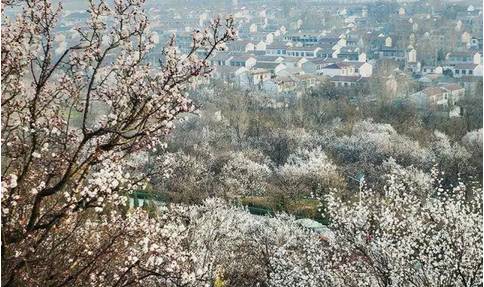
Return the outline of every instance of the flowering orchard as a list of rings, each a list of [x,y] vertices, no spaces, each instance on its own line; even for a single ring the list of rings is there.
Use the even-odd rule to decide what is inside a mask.
[[[434,133],[430,147],[421,147],[418,142],[397,133],[391,125],[374,123],[368,120],[358,121],[347,135],[334,132],[301,137],[301,132],[287,132],[295,140],[257,139],[252,142],[262,150],[244,150],[249,145],[238,143],[239,150],[223,156],[213,153],[204,138],[227,139],[225,123],[236,122],[237,127],[232,134],[241,140],[250,123],[248,115],[227,115],[222,107],[213,121],[222,134],[200,136],[201,146],[194,155],[181,151],[152,155],[166,147],[165,139],[180,114],[194,111],[194,105],[186,95],[188,89],[212,71],[207,60],[237,36],[233,17],[215,18],[207,28],[192,33],[192,49],[183,55],[178,51],[175,35],[167,42],[158,66],[151,63],[152,52],[159,40],[158,34],[151,31],[142,0],[89,1],[89,19],[65,36],[56,30],[62,18],[62,7],[47,0],[2,0],[2,141],[1,244],[2,286],[315,286],[458,286],[463,287],[482,286],[482,199],[480,183],[441,183],[442,173],[429,174],[427,167],[434,162],[452,171],[471,158],[482,158],[482,130],[467,133],[461,144],[453,144],[444,133]],[[263,197],[272,192],[280,198],[312,199],[329,220],[329,229],[311,230],[290,215],[278,214],[271,217],[254,216],[245,209],[217,199],[202,200],[198,191],[205,197],[216,196],[232,199],[249,195]],[[147,185],[178,194],[184,204],[172,204],[152,210],[126,207],[131,192],[147,189]],[[368,170],[373,166],[373,177],[384,182],[376,188],[362,185],[355,194],[345,180],[348,173],[340,165],[346,162],[356,166],[348,171]],[[268,157],[264,150],[273,151],[273,157]]]

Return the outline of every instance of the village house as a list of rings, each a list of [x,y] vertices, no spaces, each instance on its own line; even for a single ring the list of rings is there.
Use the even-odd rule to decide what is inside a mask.
[[[317,54],[320,49],[319,47],[288,47],[286,50],[286,56],[291,57],[304,57],[313,58],[317,57]]]
[[[302,58],[301,60],[297,62],[297,65],[307,74],[317,74],[317,67],[318,69],[317,61],[310,61],[314,59],[311,59]],[[315,60],[319,60],[317,59],[315,59]]]
[[[316,65],[317,74],[321,74],[321,70],[326,66],[330,65],[331,64],[343,62],[341,59],[333,58],[309,58],[311,59],[307,59]]]
[[[451,84],[446,84],[442,86],[441,87],[446,90],[449,94],[450,98],[448,103],[453,105],[455,104],[461,99],[465,96],[465,88],[460,86],[460,85],[453,83]]]
[[[323,36],[325,37],[321,37],[318,42],[319,44],[335,46],[336,44],[340,45],[341,47],[346,46],[346,40],[345,38],[341,38],[338,36]]]
[[[266,49],[267,43],[264,41],[262,40],[258,42],[254,45],[254,50],[259,51],[265,51]]]
[[[260,55],[256,56],[257,63],[280,63],[284,61],[284,57],[278,56],[263,55]]]
[[[467,63],[480,64],[481,62],[481,56],[479,52],[473,51],[462,51],[460,52],[451,52],[446,55],[446,63],[450,65],[454,64],[463,63]]]
[[[281,63],[275,63],[261,62],[257,62],[255,66],[252,67],[255,69],[263,69],[267,70],[274,76],[278,74],[283,70],[287,68],[287,67],[285,64]]]
[[[280,70],[280,71],[275,73],[276,76],[281,77],[287,77],[296,75],[300,75],[305,74],[304,70],[300,67],[296,66],[288,66],[284,69]]]
[[[283,63],[288,67],[292,67],[292,68],[296,67],[300,67],[301,63],[304,62],[306,58],[302,57],[285,57],[283,61],[281,62]],[[310,57],[309,59],[311,59]]]
[[[418,109],[428,110],[426,109],[433,110],[439,109],[441,110],[447,108],[449,101],[449,95],[450,95],[449,91],[441,87],[429,87],[414,94],[410,95],[410,97],[417,105]]]
[[[407,48],[406,55],[406,59],[407,63],[416,63],[417,61],[417,52],[413,47],[408,49]]]
[[[443,72],[443,68],[440,66],[424,66],[422,67],[421,67],[420,71],[422,75],[433,74],[442,74]]]
[[[263,89],[268,92],[277,93],[289,92],[295,90],[297,86],[297,80],[292,77],[288,76],[280,76],[263,82]]]
[[[363,43],[359,40],[361,40],[359,36],[355,34],[350,34],[346,36],[346,46],[349,47],[356,47],[361,46],[359,45]]]
[[[319,74],[331,77],[335,76],[339,76],[346,75],[344,76],[354,75],[354,67],[350,65],[348,65],[344,62],[340,62],[338,63],[333,63],[325,66],[324,65],[320,71],[319,69]]]
[[[421,71],[421,63],[419,62],[407,62],[407,63],[404,70],[411,73],[415,75],[420,73]]]
[[[227,48],[228,51],[241,52],[246,52],[253,51],[255,50],[255,46],[253,42],[252,44],[252,41],[246,40],[237,40],[239,41],[234,41],[227,44],[228,50]]]
[[[359,76],[342,76],[338,75],[330,78],[330,82],[334,84],[337,87],[352,87],[358,85],[362,80],[363,79]]]
[[[363,77],[367,78],[372,76],[373,70],[373,66],[366,62],[342,61],[341,62],[331,63],[329,62],[326,66],[324,63],[326,62],[319,63],[317,67],[320,68],[317,70],[318,74],[329,76],[331,77],[336,76],[354,76]]]
[[[232,84],[239,84],[240,82],[241,75],[242,75],[248,70],[244,67],[228,66],[215,66],[214,71],[212,75],[213,78],[224,81],[225,83]]]
[[[353,66],[354,68],[354,73],[364,78],[368,78],[372,76],[373,74],[373,65],[367,62],[363,62],[359,61],[360,62],[355,62],[351,61],[353,62],[348,62],[348,64]]]
[[[318,33],[303,32],[300,32],[296,33],[288,34],[284,35],[284,40],[289,41],[296,43],[300,43],[304,46],[312,46],[317,44],[321,35]]]
[[[292,44],[284,42],[276,41],[273,42],[273,43],[266,46],[266,55],[270,55],[285,56],[286,54],[287,48],[290,46],[292,46]]]
[[[256,58],[250,55],[242,54],[238,55],[234,55],[229,61],[231,66],[241,67],[245,67],[248,69],[252,68],[256,63]]]
[[[325,44],[319,44],[316,46],[320,48],[317,53],[317,57],[320,58],[337,58],[338,53],[340,53],[340,48],[336,46]]]
[[[272,74],[269,70],[261,68],[257,68],[255,69],[247,70],[241,73],[240,80],[240,86],[245,87],[253,87],[255,86],[261,88],[264,81],[270,80],[272,78]]]
[[[416,103],[418,108],[422,110],[432,110],[437,111],[449,113],[448,114],[449,117],[456,117],[461,116],[462,110],[457,104],[465,95],[465,88],[455,83],[448,84],[440,84],[436,86],[429,87],[422,90],[409,96],[410,99]]]
[[[272,44],[274,40],[275,36],[274,33],[271,32],[267,34],[266,33],[265,40],[266,45]]]
[[[482,76],[482,71],[483,67],[481,64],[467,63],[458,63],[460,64],[456,64],[452,67],[453,75],[455,78],[459,78],[465,76],[473,76],[478,77]]]
[[[405,51],[401,49],[397,48],[389,47],[382,47],[374,52],[374,53],[375,58],[382,59],[391,59],[397,61],[404,61],[405,59]]]
[[[342,59],[344,59],[352,61],[358,61],[360,57],[360,53],[358,48],[344,47],[342,47],[339,51],[337,55],[337,58]]]
[[[294,76],[298,83],[298,86],[305,88],[313,87],[320,83],[322,78],[320,76],[305,74],[299,74]]]

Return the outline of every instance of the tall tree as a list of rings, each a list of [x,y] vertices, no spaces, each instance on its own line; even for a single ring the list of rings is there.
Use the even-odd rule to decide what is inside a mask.
[[[134,278],[157,276],[167,278],[167,274],[158,270],[145,270],[141,260],[135,260],[126,269],[116,270],[108,263],[131,255],[121,245],[149,235],[136,228],[136,220],[125,218],[121,211],[129,192],[141,187],[149,175],[140,172],[137,167],[139,156],[155,148],[172,127],[173,120],[181,113],[193,111],[195,107],[183,91],[197,79],[210,73],[207,59],[216,51],[224,48],[224,44],[236,36],[232,18],[215,18],[207,29],[193,32],[192,50],[186,55],[180,55],[176,47],[176,37],[173,36],[163,51],[163,64],[159,67],[152,66],[144,61],[156,43],[143,7],[143,0],[93,1],[89,1],[88,21],[76,29],[65,48],[59,46],[56,40],[62,7],[47,0],[27,0],[23,1],[2,1],[2,9],[6,10],[16,6],[17,16],[10,18],[4,12],[2,27],[3,40],[1,49],[2,111],[2,232],[2,286],[57,286],[90,284],[87,279],[105,272],[119,279],[106,285],[125,286]],[[197,51],[204,51],[206,56],[200,58]]]

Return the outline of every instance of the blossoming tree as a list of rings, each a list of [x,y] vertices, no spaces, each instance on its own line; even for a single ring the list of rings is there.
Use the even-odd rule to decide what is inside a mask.
[[[120,212],[129,192],[140,187],[148,175],[139,172],[133,157],[156,148],[166,133],[170,131],[174,119],[181,113],[193,111],[194,106],[184,93],[185,89],[197,79],[210,73],[207,58],[236,36],[232,18],[215,18],[207,29],[193,32],[192,50],[187,54],[180,54],[176,47],[176,37],[173,36],[163,51],[163,58],[158,67],[147,63],[146,59],[158,40],[157,35],[150,32],[150,26],[143,8],[144,0],[89,1],[88,21],[73,30],[68,39],[59,44],[57,27],[63,8],[47,0],[2,1],[2,11],[18,12],[14,18],[3,12],[1,57],[2,103],[2,250],[2,286],[63,286],[89,282],[95,285],[106,279],[106,285],[122,286],[153,276],[169,280],[168,270],[177,272],[174,266],[163,271],[142,267],[145,257],[133,255],[131,259],[125,260],[129,253],[126,249],[140,237],[149,237],[150,228],[144,229],[149,222],[141,215],[137,218],[123,218]],[[127,266],[113,270],[116,262],[124,262]]]
[[[412,170],[408,174],[400,167],[394,167],[393,172],[388,173],[385,194],[378,194],[366,188],[362,189],[360,200],[345,202],[333,194],[327,198],[332,221],[332,229],[335,234],[335,243],[331,248],[331,272],[334,286],[459,286],[466,287],[482,285],[482,190],[472,185],[467,186],[462,183],[450,190],[439,187],[436,173],[430,183],[437,187],[428,192],[415,192],[414,187],[423,187],[420,179],[409,185],[408,175],[415,174]],[[472,197],[465,196],[472,192]]]
[[[191,216],[193,223],[189,226],[190,250],[194,251],[194,263],[206,278],[213,278],[218,275],[223,278],[227,286],[329,286],[326,269],[326,255],[322,250],[321,242],[317,234],[303,228],[293,218],[286,215],[278,215],[273,218],[252,215],[246,210],[235,207],[229,207],[221,201],[213,200],[207,200],[203,206],[194,210]]]

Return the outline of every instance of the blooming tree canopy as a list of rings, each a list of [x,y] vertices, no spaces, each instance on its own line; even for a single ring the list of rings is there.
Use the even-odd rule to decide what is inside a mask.
[[[327,200],[332,222],[332,229],[335,233],[335,243],[332,247],[331,273],[336,286],[482,286],[482,224],[481,189],[473,186],[466,186],[462,183],[451,190],[445,190],[439,186],[435,174],[430,183],[438,185],[429,193],[415,193],[414,188],[420,186],[425,179],[419,179],[415,183],[407,185],[401,167],[395,167],[394,171],[388,175],[388,179],[384,194],[376,194],[368,189],[362,189],[359,200],[345,202],[334,194],[329,195]],[[465,189],[469,189],[474,197],[467,199],[465,195]],[[416,174],[411,169],[407,175]]]

